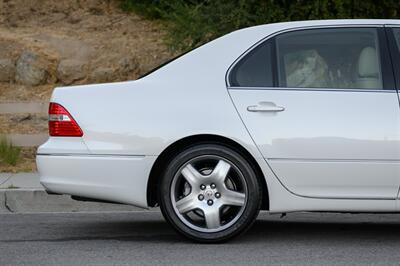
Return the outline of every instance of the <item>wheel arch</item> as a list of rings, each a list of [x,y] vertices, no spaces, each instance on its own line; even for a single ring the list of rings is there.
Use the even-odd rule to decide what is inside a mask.
[[[158,205],[158,188],[159,178],[170,161],[173,157],[173,155],[191,146],[201,143],[216,143],[224,145],[234,149],[242,155],[251,165],[256,172],[256,174],[262,186],[262,210],[269,210],[269,197],[267,184],[263,173],[259,165],[250,152],[234,140],[219,135],[205,134],[195,135],[186,137],[176,141],[163,150],[154,163],[150,172],[147,188],[147,200],[148,206],[153,207]]]

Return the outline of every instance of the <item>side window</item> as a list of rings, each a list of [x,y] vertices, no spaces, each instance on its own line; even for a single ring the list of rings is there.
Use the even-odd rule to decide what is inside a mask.
[[[279,82],[281,87],[301,88],[328,88],[351,89],[383,89],[382,75],[377,30],[373,28],[333,28],[329,29],[316,29],[304,30],[282,34],[276,37],[278,61],[278,68]]]
[[[271,43],[267,41],[252,50],[244,57],[238,62],[230,72],[229,81],[231,87],[273,87],[273,82],[271,52]]]

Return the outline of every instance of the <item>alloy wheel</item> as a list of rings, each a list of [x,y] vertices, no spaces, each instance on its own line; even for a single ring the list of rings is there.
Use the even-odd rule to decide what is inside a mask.
[[[182,165],[173,178],[170,191],[170,196],[174,211],[178,217],[184,224],[193,229],[202,232],[219,232],[233,225],[242,215],[247,203],[247,186],[246,181],[241,171],[230,161],[222,157],[214,155],[203,155],[194,158]]]

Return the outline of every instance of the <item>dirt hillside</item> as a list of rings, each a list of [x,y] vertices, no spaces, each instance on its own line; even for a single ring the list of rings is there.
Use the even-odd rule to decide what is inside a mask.
[[[162,43],[163,31],[161,25],[146,20],[134,14],[127,14],[120,10],[118,1],[94,0],[0,0],[0,101],[24,101],[47,100],[53,87],[57,85],[64,85],[107,82],[134,79],[146,71],[168,59],[171,55]]]

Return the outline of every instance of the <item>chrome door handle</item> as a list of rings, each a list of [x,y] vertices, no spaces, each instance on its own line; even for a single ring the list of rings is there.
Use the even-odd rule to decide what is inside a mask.
[[[247,109],[249,112],[281,112],[285,110],[285,108],[280,106],[276,106],[274,103],[268,102],[262,102],[258,105],[256,105],[248,106]]]

